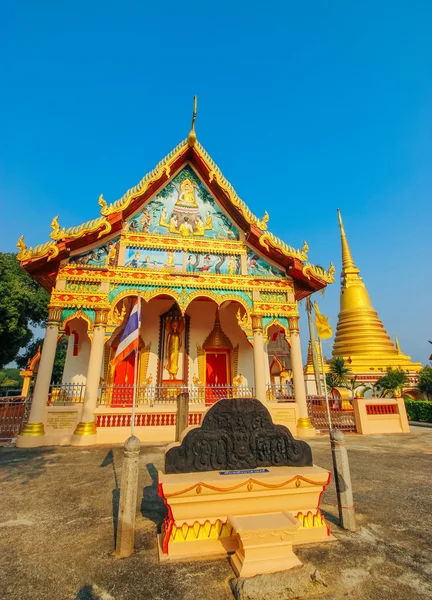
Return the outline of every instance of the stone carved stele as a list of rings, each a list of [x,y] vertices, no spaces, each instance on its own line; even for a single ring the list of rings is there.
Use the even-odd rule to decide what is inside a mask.
[[[169,449],[165,456],[165,470],[166,474],[227,470],[252,469],[269,466],[293,466],[297,467],[312,466],[312,454],[310,446],[303,441],[294,439],[289,429],[284,426],[274,424],[267,408],[258,399],[222,399],[212,406],[205,415],[201,427],[190,430],[185,436],[180,444]]]

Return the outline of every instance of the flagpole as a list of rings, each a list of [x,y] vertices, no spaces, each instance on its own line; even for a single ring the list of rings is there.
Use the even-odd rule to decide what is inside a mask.
[[[320,337],[318,335],[321,357],[321,363],[323,375],[323,379],[325,395],[325,399],[328,419],[329,427],[329,433],[332,428],[331,414],[330,411],[329,403],[327,386],[325,372],[325,365],[322,347],[322,342]]]
[[[135,351],[134,376],[133,397],[132,411],[131,422],[131,436],[134,436],[135,426],[136,399],[137,385],[138,367],[139,345],[140,340],[141,318],[141,297],[139,291],[137,300],[138,304],[138,343],[137,347]]]

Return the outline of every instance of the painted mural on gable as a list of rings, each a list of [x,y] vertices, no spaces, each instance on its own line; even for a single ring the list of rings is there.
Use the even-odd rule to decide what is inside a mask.
[[[72,257],[69,260],[70,263],[95,266],[117,266],[120,237],[114,239],[99,247]]]
[[[230,220],[220,209],[206,188],[190,166],[186,166],[158,193],[154,199],[147,203],[141,211],[128,222],[127,229],[130,233],[141,232],[156,234],[167,234],[184,237],[201,237],[221,239],[239,239],[239,233]]]
[[[247,250],[247,267],[249,275],[259,276],[285,277],[285,273],[269,264],[248,247]]]

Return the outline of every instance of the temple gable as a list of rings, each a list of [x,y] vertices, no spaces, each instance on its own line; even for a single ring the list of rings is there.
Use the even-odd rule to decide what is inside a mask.
[[[168,184],[133,217],[127,223],[126,230],[131,233],[145,233],[177,236],[184,238],[201,238],[239,240],[239,232],[231,221],[218,206],[203,183],[190,166],[186,165]]]

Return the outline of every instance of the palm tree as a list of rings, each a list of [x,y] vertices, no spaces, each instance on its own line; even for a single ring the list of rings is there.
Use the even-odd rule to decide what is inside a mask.
[[[329,363],[330,367],[330,374],[334,375],[334,380],[339,387],[347,387],[347,382],[351,374],[351,370],[346,364],[344,358],[339,356],[335,356]]]

